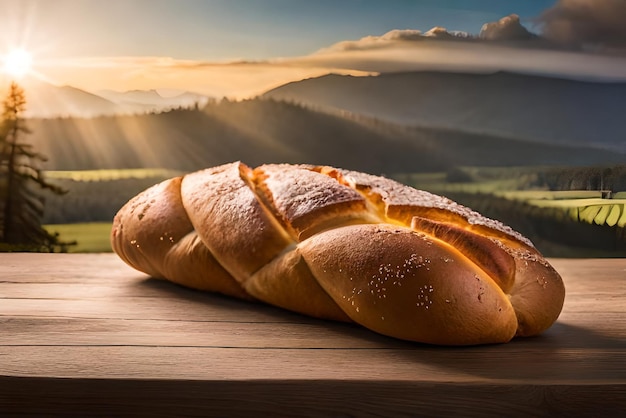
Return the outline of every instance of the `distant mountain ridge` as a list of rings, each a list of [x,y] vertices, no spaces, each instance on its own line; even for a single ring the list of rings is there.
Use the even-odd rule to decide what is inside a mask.
[[[183,92],[169,96],[161,95],[157,90],[137,90],[122,92],[103,90],[96,92],[90,92],[71,86],[59,86],[39,80],[29,79],[20,84],[25,91],[27,102],[25,116],[31,118],[86,117],[110,116],[124,114],[135,114],[153,112],[160,112],[178,108],[189,108],[197,106],[203,106],[210,100],[209,96],[191,92]]]
[[[190,108],[196,106],[202,107],[209,101],[209,97],[207,96],[191,92],[184,92],[171,96],[163,96],[156,90],[134,90],[121,92],[110,90],[101,90],[97,92],[98,95],[119,105],[131,109],[140,109],[145,112],[169,110],[179,108]]]
[[[265,93],[264,97],[301,103],[315,108],[340,110],[364,115],[405,125],[447,129],[565,145],[579,145],[616,150],[626,153],[626,119],[623,114],[626,107],[626,83],[581,81],[504,72],[482,74],[423,71],[425,72],[385,73],[375,76],[358,77],[333,74],[286,84]]]
[[[26,100],[27,99],[25,117],[42,117],[46,118],[79,116],[86,117],[92,117],[102,115],[111,115],[120,112],[119,106],[107,99],[98,95],[76,88],[69,86],[57,86],[45,83],[39,83],[35,86],[30,85],[25,88]]]

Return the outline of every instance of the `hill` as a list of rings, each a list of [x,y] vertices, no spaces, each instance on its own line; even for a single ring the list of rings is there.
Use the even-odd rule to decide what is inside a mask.
[[[170,110],[178,108],[189,108],[206,104],[210,99],[206,96],[190,92],[184,92],[169,96],[165,96],[155,90],[135,90],[122,92],[110,90],[101,90],[96,93],[102,97],[118,105],[121,113],[139,113],[156,112]]]
[[[375,76],[362,77],[329,75],[286,84],[265,93],[264,97],[291,101],[325,109],[343,110],[405,125],[438,128],[516,138],[555,144],[590,146],[626,152],[626,118],[622,117],[626,105],[626,83],[590,82],[502,72],[483,74],[432,72],[410,72],[406,73],[386,73]]]
[[[115,103],[105,98],[71,86],[58,86],[42,82],[37,82],[36,85],[30,84],[26,87],[27,101],[27,105],[26,116],[32,116],[42,117],[75,116],[90,117],[121,112],[120,107]]]
[[[121,92],[106,90],[95,92],[90,92],[71,86],[60,86],[31,77],[22,80],[19,84],[25,90],[27,102],[26,116],[32,118],[80,117],[95,117],[107,115],[126,114],[134,114],[165,111],[178,108],[189,108],[205,104],[211,99],[201,94],[186,92],[165,96],[155,90],[137,90]]]
[[[505,166],[510,165],[565,165],[574,166],[626,162],[625,154],[589,148],[553,145],[452,130],[406,127],[362,117],[357,118],[331,114],[284,102],[264,99],[256,99],[239,102],[210,103],[202,109],[178,110],[157,114],[116,116],[89,118],[30,119],[27,124],[33,133],[27,139],[40,152],[49,157],[46,170],[66,170],[155,167],[189,171],[237,160],[253,165],[275,162],[325,164],[380,174],[386,173],[441,171],[459,165]]]

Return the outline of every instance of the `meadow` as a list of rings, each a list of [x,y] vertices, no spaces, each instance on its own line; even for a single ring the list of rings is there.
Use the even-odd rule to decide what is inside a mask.
[[[178,171],[163,169],[109,169],[103,170],[47,171],[46,176],[49,180],[67,191],[64,195],[46,195],[46,208],[43,222],[46,229],[52,233],[59,233],[62,240],[67,242],[76,241],[76,245],[69,246],[68,252],[82,252],[87,253],[112,251],[109,240],[113,217],[119,208],[131,198],[143,190],[161,181],[182,174]]]
[[[55,224],[43,226],[51,233],[59,233],[60,237],[65,241],[75,241],[76,245],[68,246],[68,252],[87,253],[111,252],[112,250],[109,239],[112,224],[109,222],[90,222],[88,223]]]
[[[543,253],[549,256],[576,257],[613,257],[626,255],[626,190],[549,190],[545,183],[558,171],[553,168],[539,167],[460,167],[446,172],[400,173],[389,176],[411,186],[446,196],[487,216],[501,221],[528,236]],[[109,241],[112,219],[119,208],[131,198],[148,187],[183,172],[173,170],[153,169],[126,169],[120,170],[47,171],[47,177],[68,191],[64,196],[48,196],[44,222],[49,231],[58,232],[65,241],[77,241],[78,245],[69,247],[69,252],[111,252]],[[621,170],[620,175],[606,184],[621,187]]]

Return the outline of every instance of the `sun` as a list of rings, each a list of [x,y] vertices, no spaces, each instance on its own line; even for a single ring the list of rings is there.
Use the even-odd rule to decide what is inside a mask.
[[[3,71],[10,76],[17,78],[21,78],[31,72],[33,58],[31,53],[22,48],[16,48],[9,51],[3,58]]]

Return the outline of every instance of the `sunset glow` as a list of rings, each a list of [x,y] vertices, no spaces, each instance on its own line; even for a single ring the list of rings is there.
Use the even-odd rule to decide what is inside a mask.
[[[31,71],[33,58],[31,53],[24,49],[20,48],[16,48],[9,51],[3,58],[3,71],[8,75],[15,78],[21,78],[28,74]]]
[[[513,7],[507,2],[472,0],[461,8],[456,3],[427,0],[420,2],[396,1],[388,5],[371,0],[361,2],[284,2],[280,0],[181,2],[158,0],[115,1],[115,7],[93,0],[80,1],[8,0],[0,19],[0,80],[4,86],[16,79],[30,92],[32,111],[38,108],[34,96],[41,85],[70,86],[94,94],[104,90],[126,91],[149,90],[189,91],[215,98],[241,99],[254,97],[283,84],[330,73],[365,75],[393,72],[433,70],[483,72],[508,71],[602,80],[626,80],[626,49],[614,39],[565,39],[565,34],[558,31],[558,19],[568,17],[570,2],[547,0],[519,3]],[[595,7],[602,16],[610,16],[609,0],[598,0]],[[486,24],[490,29],[488,38],[480,33]],[[562,48],[552,40],[562,40],[568,48]],[[594,24],[610,27],[612,20]],[[594,50],[575,47],[576,42]],[[614,33],[599,29],[593,33]],[[544,25],[537,26],[539,16]]]

